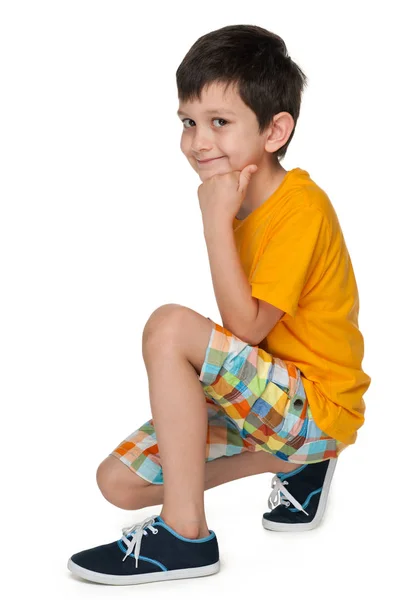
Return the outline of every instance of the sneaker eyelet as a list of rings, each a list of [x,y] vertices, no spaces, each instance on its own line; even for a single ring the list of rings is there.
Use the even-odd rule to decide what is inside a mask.
[[[154,529],[156,530],[152,532],[154,534],[152,535],[156,535],[159,531],[158,529]]]
[[[302,409],[303,405],[303,400],[299,398],[294,401],[293,406],[296,410],[298,410]]]

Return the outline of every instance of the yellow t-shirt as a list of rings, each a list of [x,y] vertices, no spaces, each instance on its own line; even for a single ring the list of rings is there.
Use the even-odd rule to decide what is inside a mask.
[[[328,435],[346,444],[352,444],[356,441],[357,431],[364,423],[365,404],[363,397],[372,380],[362,369],[364,341],[358,326],[359,299],[357,286],[351,261],[336,213],[327,195],[310,177],[308,172],[298,167],[288,171],[280,185],[270,197],[243,220],[234,219],[233,227],[236,245],[241,262],[252,289],[252,296],[263,300],[286,312],[259,346],[272,355],[294,363],[300,370],[304,387],[315,422]]]

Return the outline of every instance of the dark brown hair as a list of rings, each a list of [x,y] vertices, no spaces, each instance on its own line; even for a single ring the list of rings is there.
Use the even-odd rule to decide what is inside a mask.
[[[285,43],[281,37],[256,25],[229,25],[201,36],[191,47],[176,71],[178,97],[181,102],[201,100],[202,89],[213,83],[225,83],[225,92],[230,85],[236,88],[243,102],[256,114],[260,136],[271,123],[274,115],[283,111],[290,113],[294,121],[294,128],[284,146],[273,153],[278,161],[284,157],[295,130],[300,111],[301,98],[304,87],[308,84],[308,79],[301,69],[289,57]]]

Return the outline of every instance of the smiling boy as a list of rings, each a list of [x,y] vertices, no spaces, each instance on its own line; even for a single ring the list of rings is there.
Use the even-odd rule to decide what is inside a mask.
[[[131,510],[163,503],[162,511],[126,529],[119,540],[72,555],[67,566],[73,573],[91,581],[119,585],[210,575],[220,571],[219,550],[216,534],[207,525],[204,506],[204,491],[232,480],[263,472],[276,473],[261,525],[268,530],[302,532],[321,523],[338,455],[355,440],[364,420],[365,406],[363,396],[372,381],[361,367],[365,346],[358,325],[359,298],[354,272],[337,216],[327,194],[312,180],[308,172],[298,167],[287,171],[280,165],[295,131],[306,76],[288,55],[282,38],[258,26],[233,25],[205,34],[193,45],[177,70],[179,117],[183,122],[181,150],[201,180],[198,192],[213,285],[222,325],[178,303],[159,307],[149,318],[143,332],[143,356],[148,376],[152,418],[122,441],[99,466],[96,480],[104,496],[116,506]]]

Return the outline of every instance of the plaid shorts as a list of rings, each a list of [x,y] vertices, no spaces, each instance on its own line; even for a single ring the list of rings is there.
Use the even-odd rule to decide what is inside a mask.
[[[266,451],[285,461],[297,464],[309,464],[337,457],[346,445],[332,438],[321,430],[314,422],[306,396],[299,369],[292,363],[273,356],[257,346],[251,346],[223,327],[209,319],[214,324],[199,378],[203,388],[208,416],[208,426],[205,453],[206,462],[225,456],[229,457],[245,452]],[[163,484],[162,467],[153,420],[150,419],[120,443],[111,453],[144,479],[154,484]]]

